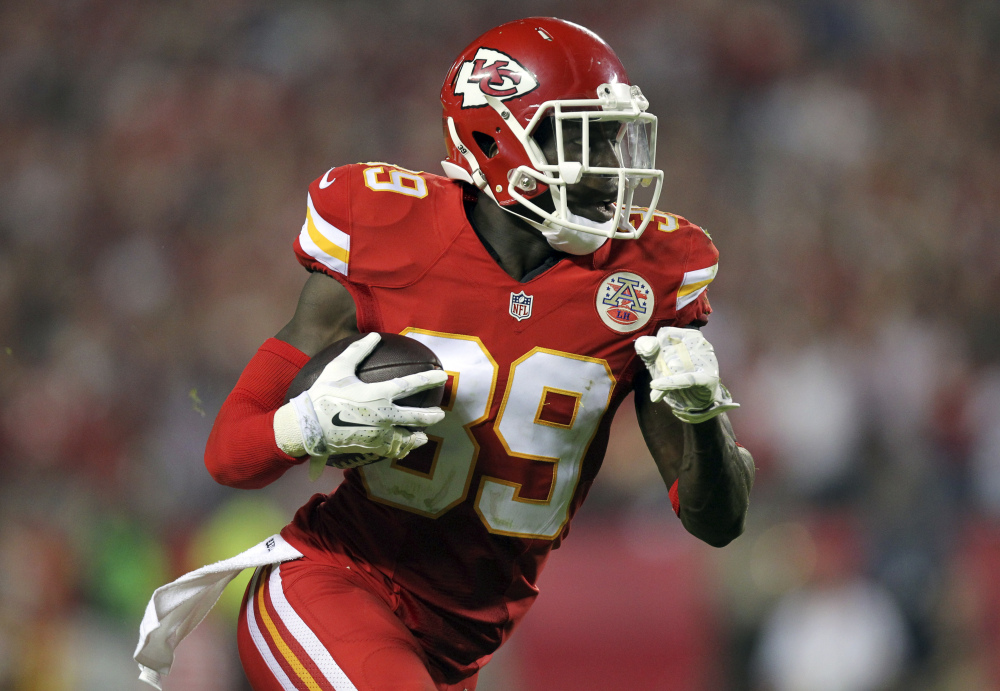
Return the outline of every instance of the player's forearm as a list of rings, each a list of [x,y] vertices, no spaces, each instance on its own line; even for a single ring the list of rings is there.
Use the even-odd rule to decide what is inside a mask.
[[[246,367],[233,391],[226,400],[219,412],[206,446],[205,459],[206,467],[217,482],[236,488],[253,489],[262,487],[274,481],[290,468],[305,459],[291,457],[280,450],[276,444],[273,423],[274,412],[282,403],[287,387],[308,357],[286,343],[272,339],[265,343]]]
[[[736,443],[731,426],[724,414],[706,422],[684,425],[684,450],[678,477],[678,489],[680,500],[680,517],[686,529],[692,534],[711,545],[719,547],[726,545],[742,533],[749,504],[749,497],[754,478],[755,470],[750,453]]]
[[[266,486],[280,477],[288,469],[302,460],[289,457],[278,449],[274,439],[273,424],[274,411],[266,411],[255,401],[241,392],[234,392],[220,411],[206,446],[205,463],[210,474],[219,484],[241,489],[256,489]]]

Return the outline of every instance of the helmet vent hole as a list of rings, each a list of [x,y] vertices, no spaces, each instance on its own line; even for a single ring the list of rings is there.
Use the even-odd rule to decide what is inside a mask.
[[[498,145],[496,140],[491,136],[482,132],[474,131],[472,134],[478,146],[488,159],[495,157],[498,153]]]

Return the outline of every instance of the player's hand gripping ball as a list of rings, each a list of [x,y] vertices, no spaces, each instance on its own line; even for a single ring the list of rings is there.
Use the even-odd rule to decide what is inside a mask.
[[[294,406],[305,448],[313,460],[312,476],[322,469],[322,463],[340,468],[354,467],[386,458],[401,458],[428,441],[423,428],[441,421],[445,415],[440,406],[447,377],[439,360],[430,349],[413,339],[390,333],[370,333],[345,338],[329,346],[312,358],[289,385],[285,398]]]
[[[698,329],[662,327],[655,336],[642,336],[635,341],[635,348],[651,375],[650,397],[653,402],[662,400],[670,406],[674,415],[683,421],[690,423],[704,422],[728,410],[739,407],[720,380],[718,363],[712,346]]]

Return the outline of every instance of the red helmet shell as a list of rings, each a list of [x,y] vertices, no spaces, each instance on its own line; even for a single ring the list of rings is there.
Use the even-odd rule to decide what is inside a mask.
[[[624,67],[609,45],[592,31],[573,23],[555,18],[528,18],[507,23],[490,30],[471,43],[459,56],[447,74],[441,93],[448,161],[472,173],[469,164],[455,146],[448,132],[447,119],[452,117],[459,138],[475,155],[497,201],[505,206],[517,203],[507,192],[508,172],[522,165],[533,166],[527,153],[495,109],[487,105],[484,93],[498,98],[524,128],[544,101],[596,98],[598,86],[607,83],[629,83]],[[491,159],[477,146],[474,131],[496,140],[497,152]],[[536,197],[548,188],[539,185],[524,197]]]

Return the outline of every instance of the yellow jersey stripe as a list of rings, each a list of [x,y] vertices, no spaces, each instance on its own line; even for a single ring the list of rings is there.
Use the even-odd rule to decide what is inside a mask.
[[[686,272],[678,289],[676,295],[676,309],[679,310],[694,301],[701,295],[716,276],[718,271],[718,263],[702,269]]]
[[[714,279],[709,279],[688,285],[684,285],[678,290],[677,295],[680,298],[688,295],[708,285]]]
[[[324,691],[319,685],[285,642],[269,614],[265,606],[263,591],[263,585],[264,579],[262,578],[260,587],[257,592],[258,602],[258,608],[262,619],[276,646],[282,655],[298,676],[310,691]]]
[[[318,248],[330,256],[346,264],[349,260],[349,251],[329,240],[320,232],[315,223],[311,208],[307,207],[307,231],[310,238]]]
[[[330,223],[317,212],[310,194],[307,198],[307,213],[299,237],[301,247],[307,254],[333,271],[347,275],[350,252],[351,239],[349,235]]]

